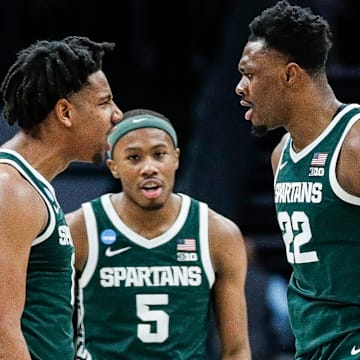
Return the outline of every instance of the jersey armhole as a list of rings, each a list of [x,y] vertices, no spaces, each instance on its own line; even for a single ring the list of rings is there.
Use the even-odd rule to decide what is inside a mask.
[[[329,182],[332,189],[335,195],[342,200],[350,204],[360,206],[360,197],[351,194],[344,190],[339,183],[337,177],[336,172],[336,168],[337,162],[340,152],[342,146],[345,138],[351,128],[356,122],[360,120],[360,114],[356,114],[358,115],[353,116],[347,125],[334,151],[333,155],[331,159],[329,170]]]
[[[82,209],[83,207],[86,229],[88,245],[88,255],[86,263],[84,268],[79,279],[79,286],[83,288],[86,287],[92,276],[95,270],[98,259],[98,248],[99,250],[96,218],[91,204],[89,202],[82,204]]]
[[[208,281],[210,289],[212,287],[215,281],[215,274],[211,259],[210,252],[209,242],[208,225],[208,207],[206,203],[199,202],[199,225],[200,243],[202,262]]]

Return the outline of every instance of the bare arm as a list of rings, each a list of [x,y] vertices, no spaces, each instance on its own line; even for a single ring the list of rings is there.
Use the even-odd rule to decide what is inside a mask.
[[[245,245],[243,237],[238,227],[231,221],[209,209],[209,234],[211,255],[216,274],[216,278],[214,286],[214,306],[218,324],[221,347],[221,360],[250,360],[251,358],[248,334],[248,327],[247,310],[245,294],[245,282],[247,271],[247,258]]]
[[[30,184],[20,177],[18,173],[8,166],[2,164],[0,175],[0,271],[0,359],[14,360],[31,358],[21,328],[21,318],[24,308],[26,292],[26,281],[28,261],[32,242],[45,226],[47,219],[47,213],[44,202]]]
[[[356,196],[360,196],[360,144],[359,140],[360,136],[360,119],[351,129],[345,138],[338,160],[336,172],[338,181],[342,188],[349,193]]]
[[[77,271],[81,271],[84,267],[88,256],[88,244],[86,228],[84,214],[83,210],[84,209],[80,208],[70,213],[66,214],[66,220],[69,226],[75,249],[75,267]]]

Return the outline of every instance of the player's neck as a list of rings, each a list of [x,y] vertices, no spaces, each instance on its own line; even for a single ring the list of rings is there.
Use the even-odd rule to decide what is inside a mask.
[[[293,121],[287,130],[290,132],[292,138],[295,151],[300,151],[319,137],[328,126],[333,119],[341,104],[334,96],[321,102],[315,102],[306,107],[305,111],[297,113],[297,120]]]
[[[4,144],[0,148],[12,150],[20,154],[26,161],[49,181],[52,181],[53,178],[65,169],[66,169],[69,163],[62,155],[63,151],[59,148],[40,139],[35,138],[21,130]]]
[[[135,232],[148,239],[152,239],[164,233],[173,225],[177,218],[181,207],[181,199],[177,194],[172,194],[162,207],[155,209],[147,209],[136,204],[124,195],[124,193],[120,193],[112,196],[112,202],[119,216],[124,223]]]

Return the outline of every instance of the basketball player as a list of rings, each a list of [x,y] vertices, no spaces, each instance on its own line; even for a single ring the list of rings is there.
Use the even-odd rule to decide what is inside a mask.
[[[76,250],[76,267],[79,272],[79,310],[76,342],[77,348],[77,359],[151,359],[155,360],[164,359],[204,359],[206,354],[205,344],[209,328],[208,317],[212,300],[215,306],[221,342],[221,359],[251,360],[247,330],[247,317],[244,285],[247,268],[247,261],[244,240],[238,227],[233,222],[208,208],[206,204],[183,194],[173,192],[176,171],[179,165],[179,152],[176,133],[169,120],[159,113],[142,109],[138,109],[126,113],[109,137],[111,149],[107,164],[113,176],[121,181],[122,192],[106,194],[83,204],[81,208],[67,215]]]
[[[96,43],[87,38],[72,36],[59,41],[39,41],[20,51],[15,62],[8,71],[0,89],[4,105],[4,116],[10,125],[16,124],[19,128],[18,132],[0,148],[0,358],[8,360],[30,359],[45,360],[74,360],[72,316],[73,312],[73,267],[74,250],[69,230],[50,181],[73,161],[95,162],[102,159],[107,148],[107,136],[115,123],[121,120],[122,114],[112,99],[112,92],[102,68],[102,57],[114,48],[114,43]]]
[[[337,99],[327,80],[326,64],[331,44],[331,34],[328,23],[320,16],[312,13],[311,9],[291,5],[286,1],[281,1],[265,10],[250,23],[250,34],[238,66],[242,76],[235,90],[241,97],[241,104],[249,108],[244,117],[252,123],[254,132],[258,134],[281,127],[285,128],[287,132],[272,154],[272,163],[275,176],[275,202],[279,226],[283,236],[287,259],[293,269],[288,289],[288,305],[292,329],[296,340],[296,360],[343,360],[360,358],[360,291],[357,282],[360,272],[360,233],[358,223],[360,215],[360,106],[356,104],[346,104]]]

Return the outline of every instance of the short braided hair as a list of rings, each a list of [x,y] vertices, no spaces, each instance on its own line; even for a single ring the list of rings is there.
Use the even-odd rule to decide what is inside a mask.
[[[18,124],[22,129],[29,130],[36,125],[42,122],[58,100],[78,91],[87,83],[89,76],[102,68],[102,60],[105,53],[113,50],[116,44],[108,42],[97,43],[86,37],[70,36],[60,40],[39,40],[18,53],[16,62],[10,67],[0,87],[1,96],[4,102],[3,115],[10,125]]]

